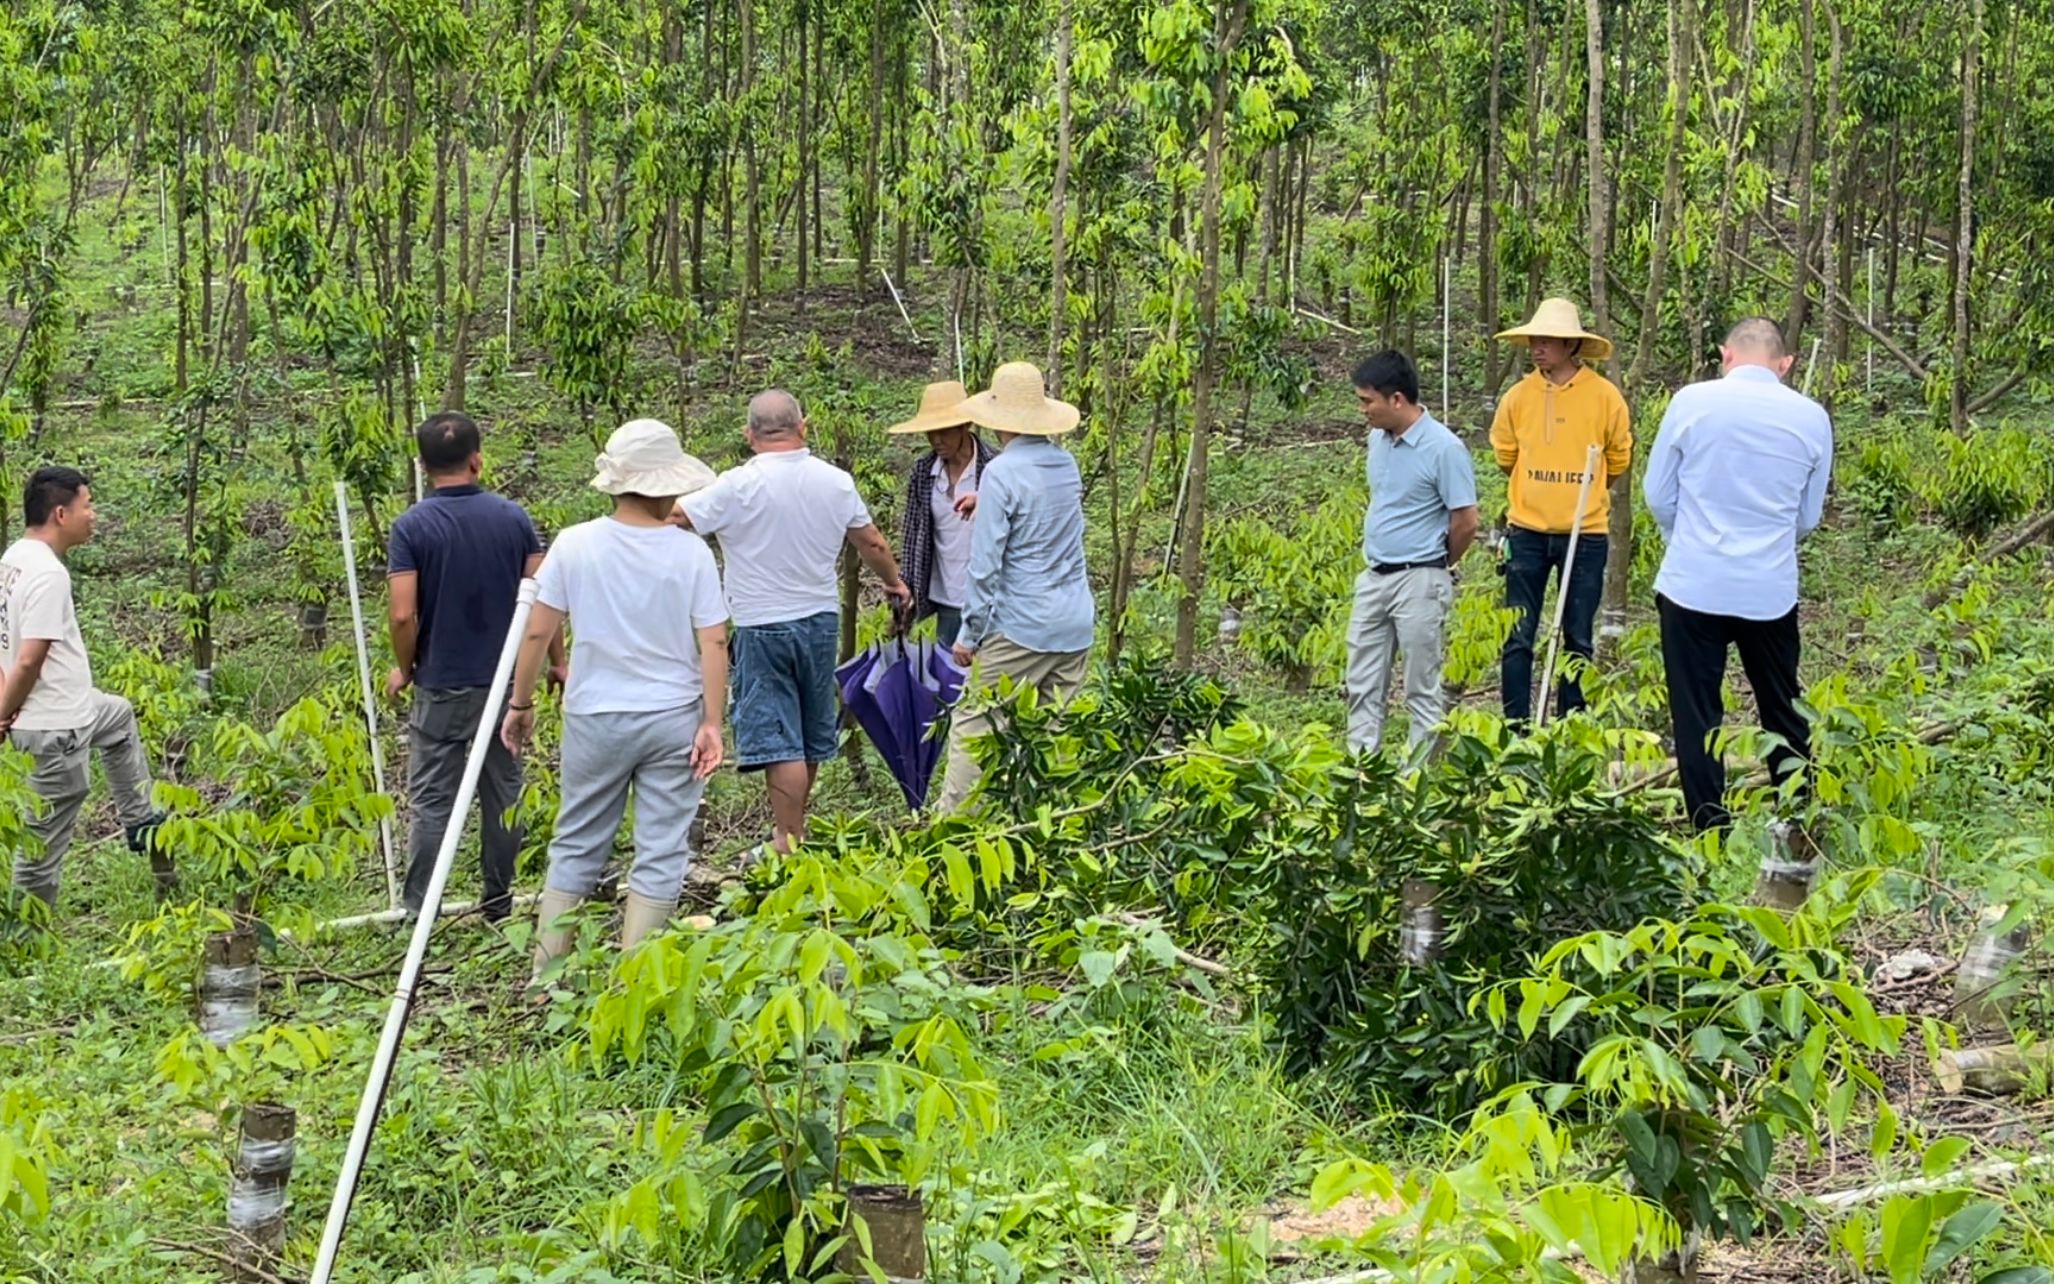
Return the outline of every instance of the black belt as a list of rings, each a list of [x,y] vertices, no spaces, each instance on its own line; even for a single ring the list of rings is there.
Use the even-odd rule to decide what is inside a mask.
[[[1446,556],[1429,560],[1401,563],[1392,563],[1372,562],[1370,568],[1373,573],[1383,576],[1413,569],[1429,568],[1434,569],[1446,569],[1448,564]]]

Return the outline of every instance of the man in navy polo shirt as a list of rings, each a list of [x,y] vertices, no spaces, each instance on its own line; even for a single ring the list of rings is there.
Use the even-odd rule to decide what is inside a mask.
[[[1358,578],[1349,632],[1346,679],[1349,749],[1376,752],[1380,746],[1386,715],[1386,694],[1395,657],[1403,653],[1410,748],[1432,740],[1447,707],[1442,685],[1445,623],[1453,602],[1453,568],[1473,542],[1479,521],[1473,463],[1466,446],[1420,406],[1417,370],[1402,352],[1387,349],[1364,359],[1352,376],[1364,417],[1373,429],[1366,464],[1371,497],[1364,524],[1365,569]]]
[[[480,430],[466,414],[443,411],[426,419],[416,431],[419,456],[433,490],[394,523],[389,542],[389,630],[396,663],[386,682],[387,696],[394,699],[409,685],[415,688],[409,727],[409,862],[402,902],[410,911],[420,908],[451,813],[469,746],[482,716],[495,665],[513,618],[520,579],[538,571],[544,550],[531,519],[520,506],[481,487]],[[505,819],[523,788],[519,763],[495,735],[491,739],[478,790],[483,811],[481,907],[488,922],[508,915],[520,835]],[[564,673],[561,635],[550,648],[551,675],[560,683]]]

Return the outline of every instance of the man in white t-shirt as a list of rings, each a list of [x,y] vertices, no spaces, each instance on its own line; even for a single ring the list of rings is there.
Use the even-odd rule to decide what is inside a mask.
[[[0,716],[0,736],[35,759],[30,787],[47,807],[29,823],[42,848],[41,855],[17,854],[13,869],[14,886],[56,908],[62,863],[88,790],[90,757],[98,750],[131,851],[149,854],[161,898],[173,884],[171,864],[155,840],[163,815],[151,812],[151,775],[133,708],[126,699],[95,690],[63,556],[92,537],[96,520],[88,478],[70,467],[43,467],[30,476],[23,495],[26,534],[0,555]]]
[[[683,451],[669,426],[646,418],[623,425],[609,440],[591,485],[615,497],[612,515],[563,530],[549,549],[538,575],[538,591],[515,669],[501,736],[509,750],[521,754],[534,728],[533,695],[552,639],[567,621],[572,637],[559,770],[560,803],[538,917],[535,978],[570,947],[572,929],[558,922],[591,894],[600,878],[632,792],[635,806],[635,851],[620,941],[628,949],[667,922],[676,908],[688,861],[688,835],[708,778],[725,757],[721,731],[728,686],[727,612],[713,556],[702,539],[670,522],[677,499],[713,483],[712,470]]]
[[[679,504],[681,523],[720,544],[734,629],[736,748],[741,771],[764,771],[772,809],[775,845],[786,852],[803,835],[807,806],[820,764],[834,756],[840,711],[835,675],[839,638],[838,562],[844,542],[854,549],[900,609],[910,606],[912,596],[850,473],[812,455],[806,446],[807,424],[794,396],[773,389],[757,395],[749,405],[747,435],[755,458]]]

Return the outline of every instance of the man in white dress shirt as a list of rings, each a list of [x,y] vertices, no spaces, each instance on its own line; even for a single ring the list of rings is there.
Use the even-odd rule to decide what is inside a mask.
[[[1802,770],[1809,756],[1809,730],[1795,704],[1800,696],[1797,545],[1822,519],[1834,443],[1829,416],[1819,404],[1782,383],[1793,362],[1775,322],[1753,317],[1734,325],[1721,348],[1725,375],[1678,391],[1663,419],[1645,471],[1644,495],[1667,544],[1656,585],[1666,674],[1682,788],[1695,830],[1724,829],[1731,823],[1724,802],[1725,772],[1711,745],[1723,719],[1722,685],[1729,648],[1737,648],[1765,729],[1781,739],[1769,761],[1778,782]]]

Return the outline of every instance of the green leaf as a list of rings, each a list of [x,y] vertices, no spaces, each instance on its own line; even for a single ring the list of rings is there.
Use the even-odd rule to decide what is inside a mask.
[[[1977,1200],[1958,1210],[1943,1223],[1936,1241],[1926,1259],[1924,1268],[1927,1279],[1936,1277],[1972,1246],[1991,1232],[2002,1221],[2002,1208],[1991,1200]]]
[[[795,1213],[788,1225],[784,1236],[783,1251],[788,1276],[796,1277],[804,1258],[805,1238],[803,1218]]]
[[[1576,995],[1565,1001],[1556,1008],[1550,1016],[1548,1026],[1548,1035],[1551,1039],[1560,1037],[1562,1030],[1580,1013],[1587,1007],[1591,1000],[1589,995]]]
[[[1881,1217],[1881,1237],[1883,1264],[1894,1284],[1917,1284],[1927,1251],[1927,1240],[1933,1208],[1930,1196],[1895,1196],[1885,1204]]]
[[[1930,1179],[1940,1178],[1952,1170],[1972,1145],[1969,1138],[1957,1135],[1944,1137],[1932,1143],[1926,1150],[1921,1162],[1921,1168],[1924,1176]]]
[[[749,1100],[735,1102],[716,1111],[710,1116],[706,1125],[705,1140],[709,1143],[717,1142],[730,1134],[743,1122],[757,1113],[760,1108],[756,1102]]]
[[[2054,1271],[2044,1266],[2005,1267],[1979,1277],[1976,1284],[2054,1284]]]
[[[1093,950],[1084,952],[1078,959],[1078,964],[1088,983],[1094,989],[1101,988],[1111,979],[1119,964],[1118,956],[1114,952]]]

